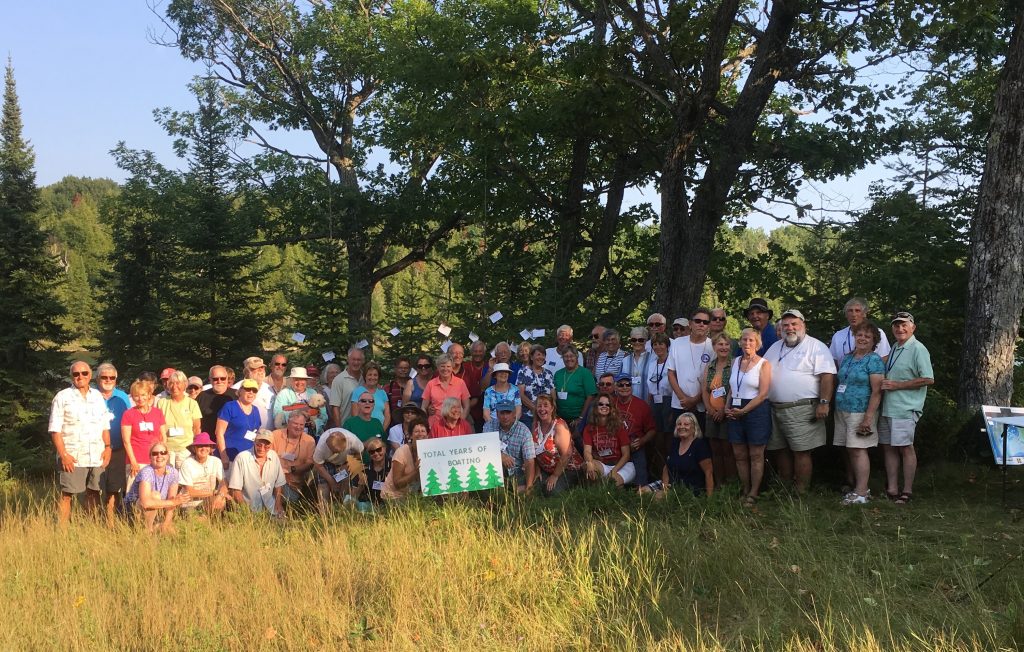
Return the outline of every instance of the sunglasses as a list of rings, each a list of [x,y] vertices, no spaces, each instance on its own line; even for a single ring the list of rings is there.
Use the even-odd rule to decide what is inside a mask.
[[[432,365],[430,364],[418,364],[415,366],[419,369],[428,369],[432,367]]]
[[[596,340],[601,338],[601,335],[595,334],[591,334],[591,339],[592,339]]]
[[[75,371],[71,373],[72,377],[86,377],[90,376],[91,372],[89,371]]]
[[[368,453],[372,455],[375,454],[384,452],[384,448],[380,447],[372,449],[368,449]]]
[[[711,321],[716,322],[725,322],[727,318],[723,316],[724,317],[713,317],[712,316]]]
[[[631,381],[620,381],[616,383],[617,388],[618,387],[631,387]]]
[[[165,451],[153,451],[151,452],[151,456],[155,457],[156,456],[161,456],[168,455],[168,451],[164,450]]]
[[[211,377],[211,382],[224,382],[228,380],[229,379],[225,376],[226,377]]]
[[[695,323],[703,325],[706,325],[710,323],[710,320],[704,319],[692,318],[694,319],[690,319],[691,323]]]
[[[648,321],[647,326],[651,328],[656,327],[663,326],[666,324],[663,322],[649,322]]]
[[[254,446],[268,446],[268,447],[272,445],[271,442],[264,440],[261,439],[254,442]]]
[[[254,393],[258,391],[256,388],[241,388],[241,391],[246,392],[254,392]]]
[[[359,398],[358,403],[367,404],[371,404],[375,402],[373,399],[366,400],[364,399],[360,399]]]
[[[116,381],[117,377],[118,376],[105,376],[101,375],[100,377],[99,375],[99,379],[105,381]]]
[[[278,367],[283,367],[287,366],[288,362],[275,362],[271,364],[273,365],[271,366]]]
[[[630,342],[633,343],[642,343],[646,342],[646,339],[642,338],[630,338]]]
[[[610,408],[610,403],[606,403],[600,402],[596,404],[598,408],[604,407],[606,408]]]
[[[614,383],[608,382],[601,382],[597,384],[600,387],[612,387]]]

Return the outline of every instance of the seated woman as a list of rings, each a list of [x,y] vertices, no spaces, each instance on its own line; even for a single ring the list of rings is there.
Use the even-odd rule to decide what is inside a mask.
[[[584,467],[583,460],[573,445],[570,429],[563,419],[555,416],[555,406],[549,395],[540,395],[535,402],[536,412],[532,434],[535,449],[537,453],[535,459],[540,471],[541,486],[547,496],[553,495],[573,486],[579,481],[579,475]],[[591,373],[584,371],[585,376],[592,379]]]
[[[635,468],[630,459],[630,442],[627,430],[623,424],[612,396],[600,395],[594,403],[594,412],[584,429],[583,435],[584,451],[583,456],[586,467],[586,479],[593,482],[609,478],[619,487],[632,481],[635,476]]]
[[[438,438],[472,434],[476,431],[463,417],[464,412],[462,403],[458,398],[449,397],[444,400],[439,413],[429,419],[429,430],[431,438]]]
[[[156,441],[150,446],[149,453],[150,464],[141,467],[125,498],[125,504],[141,512],[147,531],[154,532],[156,518],[159,513],[163,513],[163,520],[160,526],[161,533],[170,533],[174,531],[172,524],[175,510],[190,499],[187,493],[178,493],[179,476],[176,470],[168,465],[169,452],[164,442]]]
[[[660,480],[639,488],[641,494],[652,493],[658,498],[663,498],[671,488],[684,487],[695,494],[705,493],[709,496],[713,494],[715,484],[714,480],[711,450],[703,436],[694,414],[686,411],[677,418],[674,435],[676,440],[670,448]]]
[[[491,371],[495,380],[494,384],[484,389],[483,402],[483,423],[490,423],[494,409],[498,403],[506,400],[514,403],[516,407],[515,412],[516,421],[521,417],[521,401],[518,389],[509,382],[511,371],[509,365],[505,363],[496,363]]]
[[[387,392],[379,385],[381,374],[381,367],[377,362],[369,361],[363,368],[363,382],[352,391],[351,398],[351,416],[356,416],[358,412],[357,400],[364,395],[372,397],[374,402],[371,417],[380,421],[385,431],[389,426],[391,421],[390,404]]]
[[[412,403],[419,406],[422,402],[423,398],[423,393],[434,374],[434,367],[433,360],[429,355],[421,354],[416,357],[415,364],[416,376],[407,383],[403,391],[402,400],[403,406]]]
[[[418,405],[414,403],[406,403],[398,411],[399,417],[399,421],[388,430],[388,442],[390,449],[387,454],[390,460],[393,454],[406,440],[408,428],[408,424],[417,417],[427,418],[426,415]]]
[[[202,432],[195,436],[189,447],[191,454],[182,464],[179,474],[179,484],[191,500],[183,506],[187,508],[202,507],[210,514],[221,512],[225,508],[228,498],[228,490],[222,462],[211,454],[216,446],[208,433]]]
[[[311,407],[311,404],[320,404],[319,399],[313,399],[319,392],[309,386],[310,377],[307,369],[300,367],[293,367],[287,379],[287,386],[278,393],[274,400],[272,408],[273,423],[280,428],[287,422],[287,417],[281,416],[296,411],[301,411],[308,416],[314,425],[310,430],[313,437],[322,430],[327,420],[327,413],[326,404],[321,404],[317,407]]]
[[[342,499],[349,488],[347,461],[349,455],[361,455],[364,449],[362,441],[353,433],[342,428],[331,428],[322,433],[313,454],[313,467],[316,474],[318,493],[322,504],[326,504],[331,498]]]
[[[386,446],[380,438],[374,437],[365,442],[365,451],[369,456],[370,462],[365,466],[364,473],[358,478],[353,478],[351,485],[351,495],[359,504],[368,502],[374,505],[380,504],[381,498],[380,494],[387,476],[391,469],[391,460],[387,454]]]
[[[429,429],[426,419],[418,417],[409,424],[407,441],[395,453],[390,470],[381,489],[381,497],[386,500],[396,500],[401,499],[413,492],[420,490],[419,467],[417,463],[416,443],[421,440],[429,438]]]

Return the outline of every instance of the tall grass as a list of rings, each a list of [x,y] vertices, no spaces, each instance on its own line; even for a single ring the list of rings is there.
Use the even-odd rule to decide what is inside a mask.
[[[657,504],[619,491],[577,491],[561,500],[520,500],[513,496],[413,502],[373,517],[342,511],[296,515],[283,525],[236,513],[218,524],[185,518],[174,536],[154,537],[124,524],[112,529],[82,516],[64,532],[54,526],[52,492],[6,484],[0,493],[0,596],[9,624],[0,631],[0,650],[303,650],[307,649],[660,650],[978,650],[1015,649],[1023,640],[1020,564],[1008,567],[978,591],[975,587],[993,570],[1021,550],[1021,526],[1002,510],[964,500],[939,505],[919,498],[909,510],[883,504],[841,510],[835,497],[823,493],[798,500],[781,493],[748,511],[727,491],[706,500],[679,495]]]

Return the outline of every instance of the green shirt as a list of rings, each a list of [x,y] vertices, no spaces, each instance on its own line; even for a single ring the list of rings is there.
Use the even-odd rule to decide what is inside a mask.
[[[378,419],[374,418],[366,420],[356,416],[352,416],[345,420],[342,427],[350,431],[358,437],[360,441],[364,443],[369,439],[376,436],[386,440],[383,425]]]
[[[894,343],[886,364],[886,380],[906,381],[918,378],[934,378],[930,355],[925,346],[911,336],[904,345]],[[883,393],[882,416],[897,419],[910,419],[920,415],[923,409],[927,393],[927,385],[912,389],[887,391]]]
[[[595,395],[597,391],[596,381],[592,373],[588,369],[578,366],[571,372],[563,368],[555,372],[554,377],[557,415],[567,421],[575,419],[579,417],[587,397]]]

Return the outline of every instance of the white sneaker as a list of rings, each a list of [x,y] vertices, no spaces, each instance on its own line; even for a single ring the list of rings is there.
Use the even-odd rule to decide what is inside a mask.
[[[868,503],[870,499],[868,495],[860,495],[854,492],[851,492],[844,497],[842,501],[842,505],[864,504]]]

